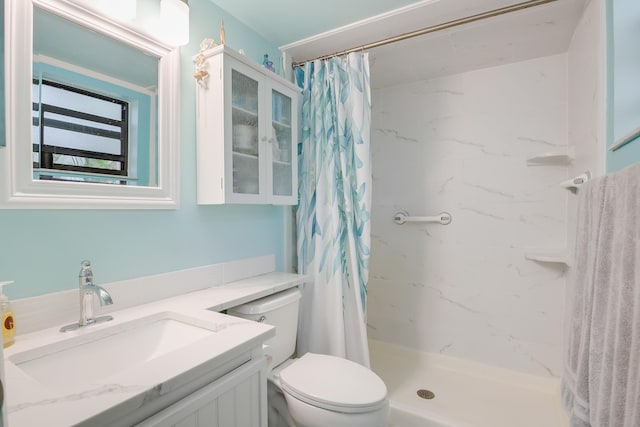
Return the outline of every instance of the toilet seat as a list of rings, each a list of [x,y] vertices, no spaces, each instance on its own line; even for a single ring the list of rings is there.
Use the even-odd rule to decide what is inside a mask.
[[[288,359],[281,364],[277,366],[272,368],[268,365],[267,374],[267,380],[272,382],[279,388],[281,388],[280,374],[282,370],[293,364],[297,362],[298,359]]]
[[[337,412],[350,413],[358,413],[371,412],[381,408],[387,404],[387,390],[385,384],[375,373],[363,366],[351,361],[333,356],[307,353],[295,362],[283,369],[280,373],[280,380],[283,391],[300,400],[310,405]]]

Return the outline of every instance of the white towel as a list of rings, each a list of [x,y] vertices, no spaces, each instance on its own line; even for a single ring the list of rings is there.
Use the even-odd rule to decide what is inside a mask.
[[[640,162],[616,173],[595,179],[580,188],[578,222],[576,239],[575,264],[568,282],[567,293],[565,360],[562,382],[563,403],[569,415],[572,427],[640,427]]]

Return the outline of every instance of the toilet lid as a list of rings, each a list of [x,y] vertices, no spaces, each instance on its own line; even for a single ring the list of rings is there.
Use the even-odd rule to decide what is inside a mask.
[[[373,411],[386,404],[387,390],[383,381],[372,371],[357,363],[334,356],[307,353],[295,362],[281,371],[280,378],[283,391],[311,405],[335,411],[352,413]]]

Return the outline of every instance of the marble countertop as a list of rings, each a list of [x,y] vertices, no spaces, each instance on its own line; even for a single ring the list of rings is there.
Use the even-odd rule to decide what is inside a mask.
[[[207,376],[215,378],[251,359],[254,350],[261,349],[261,343],[274,335],[274,327],[218,313],[226,309],[304,283],[304,276],[285,273],[269,273],[258,276],[110,313],[114,320],[71,332],[61,333],[58,325],[35,332],[18,336],[15,344],[5,350],[6,406],[9,425],[15,427],[88,425],[92,427],[114,425],[117,419],[135,411],[148,409],[156,406],[171,393],[183,393]],[[116,330],[122,330],[148,316],[168,316],[179,320],[184,319],[213,331],[211,335],[176,350],[147,361],[143,365],[127,367],[118,373],[92,382],[90,386],[81,385],[84,381],[70,381],[57,387],[43,385],[24,372],[18,365],[26,354],[45,346],[94,341],[97,335],[107,335]],[[87,360],[87,364],[91,364],[100,370],[101,360]],[[216,372],[215,367],[226,366],[226,371]]]

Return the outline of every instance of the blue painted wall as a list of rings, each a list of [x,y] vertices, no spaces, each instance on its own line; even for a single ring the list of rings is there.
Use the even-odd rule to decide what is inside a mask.
[[[608,88],[609,97],[608,130],[608,144],[612,143],[640,126],[640,50],[637,45],[640,40],[640,2],[636,0],[607,0],[608,56],[608,73],[609,77]],[[640,138],[613,152],[607,152],[607,171],[612,172],[636,162],[640,161]]]
[[[5,97],[4,92],[4,63],[3,59],[0,63],[0,76],[3,76],[0,79],[0,141],[0,147],[5,146],[6,135],[5,132],[4,101]],[[4,0],[0,0],[0,34],[4,36]],[[0,44],[0,57],[4,59],[4,44],[2,41]],[[4,37],[1,39],[4,40]]]
[[[260,255],[276,254],[278,269],[283,265],[283,224],[284,208],[271,206],[196,206],[195,92],[192,57],[198,52],[200,41],[206,37],[218,39],[220,18],[224,18],[227,43],[233,49],[244,49],[248,57],[260,62],[264,53],[277,58],[279,53],[275,45],[257,35],[249,28],[207,0],[190,0],[191,22],[190,44],[181,48],[181,208],[173,211],[97,211],[67,210],[0,210],[0,280],[16,280],[15,284],[7,288],[7,294],[12,298],[25,297],[75,288],[80,262],[84,258],[92,260],[97,283],[109,282]]]

